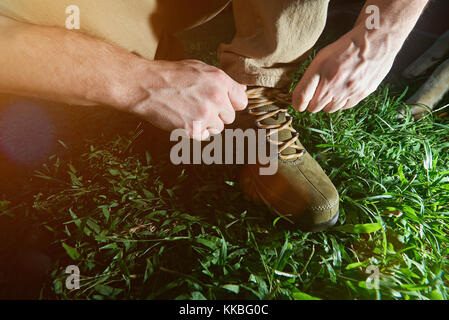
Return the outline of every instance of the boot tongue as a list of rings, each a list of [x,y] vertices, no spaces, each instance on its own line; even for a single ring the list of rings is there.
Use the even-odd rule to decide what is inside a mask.
[[[268,125],[277,125],[281,126],[287,122],[286,112],[280,112],[275,115],[261,121],[261,124]],[[291,131],[287,129],[283,129],[278,131],[278,136],[277,140],[280,142],[287,142],[292,139],[293,135]],[[258,108],[257,111],[271,112],[280,108],[273,104]],[[296,153],[296,149],[289,147],[280,153],[283,155],[290,155]]]

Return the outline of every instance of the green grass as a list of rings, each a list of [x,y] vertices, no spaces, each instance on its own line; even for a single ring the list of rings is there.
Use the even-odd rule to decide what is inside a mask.
[[[158,151],[133,148],[140,130],[104,145],[86,143],[85,153],[78,159],[67,161],[53,157],[35,176],[31,183],[40,188],[30,203],[0,202],[0,214],[13,217],[27,207],[30,216],[52,234],[57,261],[52,270],[51,279],[42,290],[42,298],[81,299],[319,299],[447,299],[449,292],[448,259],[449,227],[449,121],[434,114],[418,121],[396,119],[396,110],[403,106],[402,95],[383,87],[352,110],[331,115],[323,113],[315,115],[294,113],[295,125],[309,151],[317,157],[341,194],[341,217],[337,226],[324,233],[307,233],[288,228],[265,208],[245,200],[238,182],[239,168],[230,166],[195,166],[175,168],[165,161],[151,159]],[[81,290],[68,291],[65,287],[65,267],[75,263],[81,270]],[[378,289],[366,288],[367,268],[370,264],[380,269],[380,284]]]
[[[41,298],[74,299],[405,299],[449,299],[448,257],[449,253],[449,121],[439,111],[418,121],[397,118],[397,109],[403,107],[404,86],[382,87],[354,109],[334,114],[301,114],[291,111],[303,143],[319,161],[341,194],[341,217],[336,227],[322,233],[305,233],[287,226],[264,207],[248,201],[242,193],[238,179],[240,167],[228,166],[198,166],[176,167],[170,165],[167,154],[158,149],[147,150],[141,142],[146,140],[140,128],[105,144],[95,141],[86,141],[83,155],[71,160],[54,156],[35,175],[18,201],[0,196],[0,215],[19,222],[25,219],[35,221],[51,235],[54,264],[49,280],[42,289]],[[220,39],[203,42],[187,41],[189,55],[216,64],[215,53],[202,55],[214,50]],[[65,288],[65,267],[74,264],[80,267],[81,273],[81,289],[70,291]],[[368,266],[376,266],[380,272],[379,289],[368,289],[366,283]]]

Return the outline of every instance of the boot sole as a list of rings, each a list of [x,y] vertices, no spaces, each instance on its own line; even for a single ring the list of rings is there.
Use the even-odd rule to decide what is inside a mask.
[[[303,231],[308,232],[319,232],[324,231],[332,227],[337,223],[339,216],[339,209],[337,212],[330,220],[324,222],[313,224],[306,224],[298,222],[293,221],[283,214],[279,212],[274,208],[271,205],[258,191],[258,184],[257,179],[250,179],[253,181],[246,183],[242,181],[241,182],[244,187],[243,190],[246,195],[253,201],[259,200],[261,202],[275,214],[287,221],[291,224],[296,226]]]
[[[339,216],[339,210],[338,210],[334,217],[331,220],[324,222],[312,225],[303,225],[299,227],[304,231],[309,232],[321,232],[326,230],[332,227],[337,223]]]
[[[271,207],[271,205],[266,201],[257,193],[258,194],[261,201],[273,212],[280,217],[286,220],[290,223],[299,227],[302,231],[307,232],[321,232],[326,230],[332,227],[337,223],[339,216],[339,209],[337,212],[330,220],[323,222],[315,224],[309,225],[311,224],[303,224],[298,222],[294,222],[284,215],[278,212],[278,211]]]

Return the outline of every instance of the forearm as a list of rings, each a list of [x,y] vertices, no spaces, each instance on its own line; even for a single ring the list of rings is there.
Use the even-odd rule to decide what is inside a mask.
[[[390,48],[392,50],[399,51],[408,36],[413,29],[426,6],[429,0],[368,0],[365,5],[356,23],[354,28],[364,33],[366,38],[370,38],[374,41],[382,42],[383,46]],[[379,10],[380,25],[376,28],[367,28],[367,20],[372,16],[373,12],[367,12],[367,7],[375,5]]]
[[[37,26],[20,23],[0,16],[0,92],[35,97],[62,102],[87,105],[104,104],[125,108],[131,96],[136,97],[141,94],[139,86],[135,83],[131,83],[129,75],[142,64],[142,59],[122,49],[91,37],[75,32],[63,29]]]
[[[406,39],[414,27],[429,0],[368,0],[354,27],[338,40],[320,51],[295,89],[293,96],[293,106],[300,111],[318,112],[322,110],[332,113],[344,109],[352,108],[374,91],[389,72],[398,54]]]

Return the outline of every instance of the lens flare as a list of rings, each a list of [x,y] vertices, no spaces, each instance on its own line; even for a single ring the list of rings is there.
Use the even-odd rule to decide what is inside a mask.
[[[25,100],[19,100],[11,103],[0,109],[0,153],[4,155],[9,160],[19,165],[32,166],[38,165],[46,161],[51,151],[55,141],[54,134],[54,127],[50,118],[43,107],[39,103]]]

